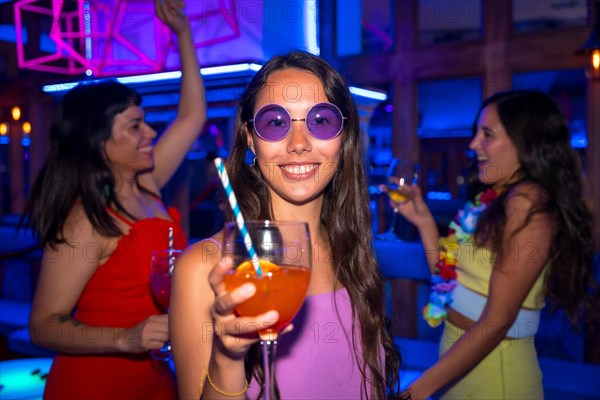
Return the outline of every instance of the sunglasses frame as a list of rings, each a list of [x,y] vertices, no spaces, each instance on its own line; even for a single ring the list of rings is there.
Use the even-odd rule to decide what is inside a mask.
[[[324,102],[313,104],[313,106],[307,111],[305,118],[297,119],[292,118],[288,111],[282,106],[276,103],[271,103],[261,106],[255,113],[253,118],[247,121],[250,123],[252,123],[254,131],[258,137],[262,140],[269,142],[278,142],[284,140],[288,136],[292,129],[292,122],[301,121],[305,121],[306,128],[310,135],[314,138],[318,140],[328,141],[333,139],[339,136],[343,130],[344,126],[344,120],[348,120],[348,117],[345,117],[341,111],[338,106],[332,103]],[[306,122],[306,118],[314,108],[323,105],[334,107],[339,113],[341,117],[342,121],[339,131],[329,139],[323,139],[315,137],[309,128]],[[274,140],[270,140],[264,137],[260,134],[256,128],[255,120],[258,115],[264,108],[274,106],[274,105],[280,107],[288,116],[290,120],[290,124],[287,131],[284,136],[280,139]]]

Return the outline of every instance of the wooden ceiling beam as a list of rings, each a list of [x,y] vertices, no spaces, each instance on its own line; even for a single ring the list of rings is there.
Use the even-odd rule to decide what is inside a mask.
[[[430,79],[438,79],[483,74],[487,67],[493,66],[495,62],[500,63],[506,62],[508,69],[514,72],[557,69],[584,68],[585,56],[579,52],[578,44],[583,44],[588,33],[585,27],[564,30],[548,32],[542,40],[535,35],[520,35],[512,36],[506,45],[506,51],[493,52],[497,44],[480,41],[423,47],[401,53],[388,53],[356,56],[345,61],[344,70],[351,81],[363,85],[381,85],[388,84],[401,76],[411,75],[415,80]],[[494,59],[493,53],[500,57],[505,53],[506,60]],[[488,53],[486,62],[486,48]]]

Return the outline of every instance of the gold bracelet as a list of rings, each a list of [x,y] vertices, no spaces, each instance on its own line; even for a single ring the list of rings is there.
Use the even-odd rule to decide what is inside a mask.
[[[234,393],[227,392],[223,390],[216,386],[209,375],[208,367],[209,366],[205,367],[206,371],[206,376],[211,387],[217,392],[225,396],[230,397],[237,397],[242,395],[248,390],[249,386],[249,383],[246,379],[245,384],[245,386],[241,391]],[[203,369],[202,374],[204,371]]]

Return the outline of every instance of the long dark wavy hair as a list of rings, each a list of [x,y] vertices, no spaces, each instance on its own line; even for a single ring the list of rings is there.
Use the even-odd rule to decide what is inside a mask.
[[[48,158],[32,188],[20,224],[32,227],[37,234],[41,244],[53,247],[64,242],[62,230],[67,217],[76,200],[80,199],[93,228],[105,236],[120,236],[122,233],[106,209],[111,206],[129,215],[117,200],[114,190],[115,184],[115,175],[105,156],[105,143],[110,137],[115,116],[130,106],[141,104],[141,98],[136,91],[115,81],[106,81],[98,83],[79,84],[66,94],[55,111],[50,130],[51,147]]]
[[[355,350],[355,358],[358,362],[363,378],[362,388],[363,396],[374,399],[382,399],[395,394],[399,379],[398,374],[400,358],[394,346],[384,312],[384,298],[383,279],[373,254],[371,242],[371,218],[365,173],[363,164],[358,113],[346,83],[339,73],[325,61],[308,53],[295,51],[269,60],[253,78],[241,98],[232,153],[228,160],[228,170],[242,213],[250,219],[273,219],[267,185],[258,167],[247,166],[244,161],[247,148],[247,128],[252,129],[249,121],[253,116],[256,100],[271,74],[282,69],[296,69],[313,74],[321,80],[328,100],[339,107],[343,115],[347,117],[342,135],[341,155],[338,169],[325,190],[321,221],[326,228],[333,258],[333,269],[335,276],[348,291],[352,307],[352,321],[358,320],[361,339],[362,355]],[[265,380],[259,360],[259,350],[256,345],[248,354],[247,363],[248,380],[253,376],[261,383]],[[381,348],[385,350],[385,370],[381,367]],[[355,332],[353,323],[352,338],[353,348],[357,349]]]
[[[584,200],[584,186],[582,180],[580,161],[570,144],[570,133],[562,113],[556,104],[548,95],[535,91],[523,90],[498,93],[484,101],[477,115],[473,128],[473,135],[477,130],[477,122],[483,109],[490,105],[495,105],[500,120],[516,149],[521,167],[510,180],[510,184],[499,198],[493,202],[481,217],[476,228],[475,237],[485,243],[501,243],[506,223],[505,203],[513,187],[525,182],[536,185],[540,190],[540,194],[519,230],[524,229],[536,214],[545,213],[553,219],[555,228],[548,257],[549,265],[544,284],[547,296],[556,308],[562,307],[573,325],[577,326],[580,307],[585,301],[592,283],[592,263],[594,248],[591,213]],[[498,248],[499,254],[506,253],[509,249]]]

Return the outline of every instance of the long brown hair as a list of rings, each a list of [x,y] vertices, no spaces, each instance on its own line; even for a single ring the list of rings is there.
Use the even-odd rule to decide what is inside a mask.
[[[79,198],[94,229],[103,235],[113,237],[123,234],[108,211],[106,207],[113,207],[125,214],[132,217],[119,202],[114,191],[116,175],[124,179],[124,175],[132,172],[115,170],[106,159],[104,152],[105,144],[110,137],[115,116],[124,111],[130,106],[141,104],[141,97],[136,91],[115,81],[103,81],[103,82],[79,84],[66,94],[55,111],[50,130],[50,150],[48,158],[32,188],[20,224],[33,228],[42,246],[48,245],[53,247],[64,242],[62,231],[68,215],[75,201]]]
[[[594,242],[591,223],[591,213],[584,201],[584,190],[579,159],[570,144],[570,133],[563,115],[558,107],[550,97],[542,92],[522,90],[498,93],[484,101],[475,119],[474,134],[481,110],[490,105],[495,105],[500,120],[516,149],[521,166],[510,181],[506,191],[491,205],[481,217],[476,230],[476,237],[488,243],[500,243],[506,224],[505,204],[507,197],[514,194],[512,188],[522,183],[534,184],[539,195],[520,229],[524,229],[536,213],[546,213],[552,218],[556,226],[548,257],[550,264],[545,280],[545,292],[555,307],[563,307],[572,324],[577,325],[579,308],[592,288],[592,260],[594,252]],[[510,250],[498,248],[501,253]]]
[[[268,78],[273,72],[290,68],[308,72],[321,79],[328,101],[339,107],[343,115],[347,117],[342,135],[342,146],[339,166],[329,185],[325,189],[321,221],[326,229],[331,246],[334,275],[348,291],[352,307],[352,321],[359,320],[361,345],[352,348],[362,347],[362,354],[355,353],[363,377],[362,392],[366,398],[381,399],[393,395],[397,391],[400,357],[394,347],[384,312],[384,296],[383,279],[373,254],[371,228],[371,218],[365,173],[363,164],[358,113],[346,83],[339,73],[325,61],[308,53],[296,51],[270,59],[253,78],[241,98],[232,153],[228,160],[228,169],[232,185],[237,195],[240,208],[248,219],[273,219],[266,183],[258,168],[247,166],[244,161],[247,147],[246,128],[252,118],[257,97],[266,84]],[[248,353],[247,370],[248,378],[254,376],[259,382],[263,380],[256,347]],[[385,352],[385,371],[381,364],[381,347]],[[353,345],[357,340],[353,321],[352,339]]]

